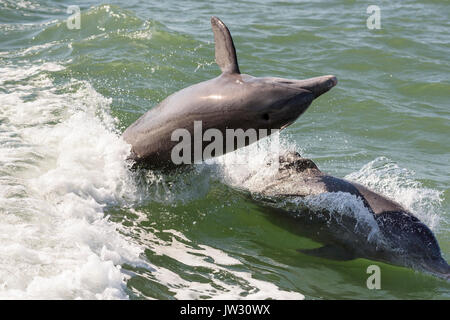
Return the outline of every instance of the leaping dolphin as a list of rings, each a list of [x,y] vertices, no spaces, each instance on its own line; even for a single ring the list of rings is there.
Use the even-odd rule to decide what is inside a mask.
[[[279,157],[278,170],[273,174],[265,176],[247,176],[246,180],[257,178],[257,183],[250,181],[248,190],[259,205],[277,215],[268,215],[273,221],[293,231],[323,244],[320,248],[299,251],[306,254],[337,260],[349,260],[357,258],[365,258],[411,268],[429,273],[450,281],[450,267],[443,257],[438,243],[432,231],[414,215],[396,202],[382,195],[376,193],[357,183],[334,177],[322,172],[312,160],[302,157],[296,152],[286,152]],[[350,194],[362,200],[364,206],[368,209],[374,220],[377,234],[371,239],[370,235],[374,230],[369,224],[365,225],[358,217],[332,212],[330,208],[311,208],[306,201],[304,206],[291,205],[286,200],[339,192]]]
[[[225,136],[226,129],[243,130],[252,129],[256,130],[265,129],[268,135],[274,130],[284,128],[292,123],[308,108],[312,101],[335,86],[337,82],[336,77],[331,75],[317,77],[304,80],[294,80],[271,77],[259,78],[240,73],[234,44],[229,31],[225,24],[216,17],[212,17],[211,21],[215,42],[215,59],[222,72],[220,76],[191,86],[174,93],[143,115],[135,122],[127,128],[123,134],[123,139],[131,145],[131,159],[138,163],[150,168],[173,167],[172,150],[178,144],[177,140],[173,141],[172,136],[173,132],[178,129],[186,129],[194,140],[194,121],[202,121],[202,134],[209,129],[217,129]],[[191,147],[191,154],[189,158],[195,161],[207,159],[199,159]],[[234,150],[239,147],[234,142],[232,150],[224,148],[223,153]],[[203,149],[209,144],[203,141],[201,145]],[[195,141],[191,140],[191,145],[195,145]],[[212,156],[218,156],[222,153],[216,153]],[[246,141],[246,145],[250,143],[255,141]]]

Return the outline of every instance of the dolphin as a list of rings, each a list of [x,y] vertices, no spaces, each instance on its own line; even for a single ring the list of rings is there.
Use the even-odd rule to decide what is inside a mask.
[[[215,42],[215,60],[222,72],[218,77],[185,88],[172,94],[142,116],[125,130],[122,136],[125,141],[131,145],[130,159],[139,165],[150,168],[171,168],[179,164],[173,161],[174,147],[180,142],[173,135],[177,129],[189,134],[190,146],[195,146],[199,137],[202,151],[207,147],[208,143],[202,140],[203,134],[209,129],[216,129],[225,137],[227,129],[246,131],[253,128],[259,135],[252,141],[246,139],[244,145],[223,141],[223,144],[232,144],[231,148],[214,151],[210,156],[217,156],[244,146],[285,127],[291,124],[308,108],[312,101],[336,85],[338,80],[332,75],[321,76],[304,80],[295,80],[272,77],[254,77],[240,72],[233,40],[227,27],[219,18],[212,16],[211,21]],[[192,162],[182,164],[188,164],[205,160],[203,152],[197,152],[191,147],[187,158]],[[196,136],[195,122],[201,122],[200,134]],[[261,129],[266,130],[260,135]]]
[[[296,233],[310,238],[324,245],[320,248],[298,250],[305,254],[336,260],[351,260],[357,258],[364,258],[419,270],[450,281],[450,266],[442,256],[438,242],[430,229],[410,212],[396,202],[357,183],[334,177],[321,171],[313,161],[302,157],[299,153],[290,151],[279,156],[279,163],[274,174],[263,175],[259,173],[245,177],[244,185],[251,194],[252,199],[266,212],[276,213],[268,216],[272,221],[285,227]],[[329,207],[313,206],[315,197],[326,193],[342,193],[360,199],[372,218],[366,221],[360,216],[333,212]],[[339,202],[351,200],[347,198],[340,198]],[[298,202],[298,199],[307,200]]]

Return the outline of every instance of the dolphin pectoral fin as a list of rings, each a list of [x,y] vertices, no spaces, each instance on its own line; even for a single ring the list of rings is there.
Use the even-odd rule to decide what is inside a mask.
[[[214,35],[215,43],[215,59],[217,63],[221,69],[223,73],[240,73],[235,49],[233,41],[230,33],[228,29],[224,23],[217,17],[213,16],[211,19],[211,23]]]
[[[321,247],[312,249],[298,249],[297,251],[307,255],[328,259],[332,260],[343,261],[347,261],[352,260],[356,258],[352,253],[347,250],[343,248],[331,245],[326,245]]]

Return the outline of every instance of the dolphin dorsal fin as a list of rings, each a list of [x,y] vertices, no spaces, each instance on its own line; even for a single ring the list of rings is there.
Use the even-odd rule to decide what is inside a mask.
[[[215,43],[215,58],[216,62],[221,69],[223,73],[235,73],[240,74],[235,48],[230,32],[224,23],[217,17],[213,16],[211,19],[211,23],[214,35]]]

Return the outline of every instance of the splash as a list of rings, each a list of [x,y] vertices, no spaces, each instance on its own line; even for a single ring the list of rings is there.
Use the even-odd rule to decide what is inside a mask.
[[[303,208],[306,208],[320,215],[323,210],[330,213],[335,221],[343,226],[342,221],[344,216],[350,217],[354,219],[355,223],[354,227],[348,230],[349,232],[358,233],[362,235],[366,235],[367,241],[381,243],[383,240],[379,231],[379,227],[372,214],[365,206],[361,198],[351,194],[342,192],[334,192],[308,196],[303,198],[299,197],[291,197],[283,200],[278,203],[275,203],[275,206],[286,210],[290,210],[293,212],[298,211]]]
[[[393,199],[401,204],[407,209],[413,213],[433,230],[439,226],[440,217],[437,213],[441,207],[442,197],[442,192],[429,188],[423,186],[421,182],[413,179],[414,172],[404,168],[400,168],[397,164],[385,157],[378,157],[364,166],[359,170],[350,174],[345,177],[346,179],[360,183],[373,190]]]
[[[278,171],[279,165],[279,155],[288,150],[295,149],[295,145],[288,137],[280,135],[280,131],[275,133],[256,142],[244,148],[239,149],[233,152],[225,154],[219,157],[207,160],[206,163],[213,165],[214,169],[220,180],[229,185],[238,189],[243,189],[252,192],[257,192],[266,181],[274,177]]]
[[[118,232],[117,225],[105,217],[105,210],[110,206],[120,206],[132,201],[136,190],[125,161],[129,148],[114,131],[115,121],[108,113],[110,101],[99,94],[87,83],[74,80],[64,86],[55,86],[48,76],[50,72],[62,70],[63,66],[49,63],[36,66],[3,68],[1,72],[5,79],[10,81],[4,83],[5,93],[0,93],[0,243],[0,298],[41,298],[90,299],[127,298],[126,276],[120,268],[123,263],[148,267],[147,263],[140,257],[143,248]]]

